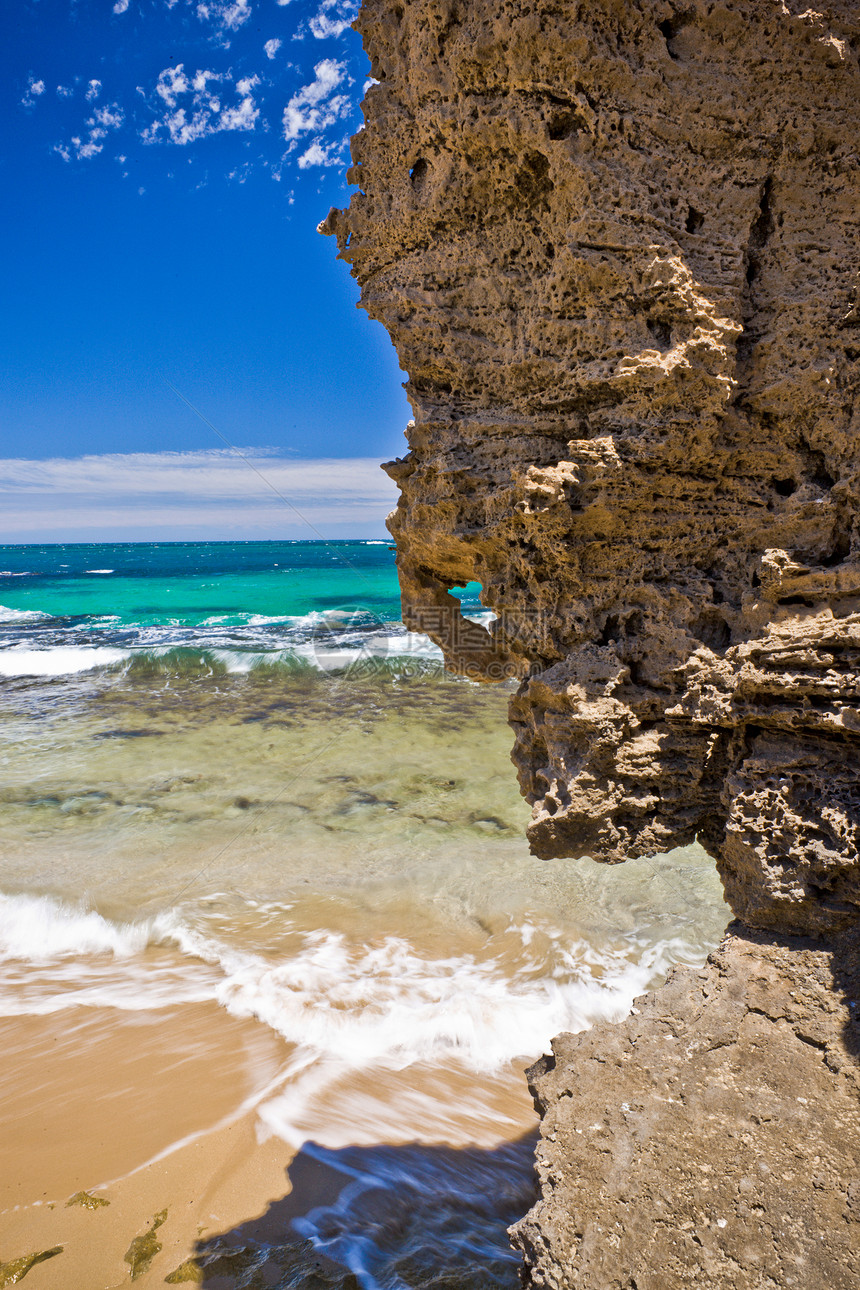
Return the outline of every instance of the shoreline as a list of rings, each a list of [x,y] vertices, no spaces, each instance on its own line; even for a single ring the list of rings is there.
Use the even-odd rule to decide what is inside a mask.
[[[323,1064],[309,1069],[310,1088],[289,1078],[291,1045],[254,1018],[236,1018],[213,1002],[150,1010],[147,1014],[111,1012],[109,1020],[87,1009],[0,1020],[0,1042],[13,1059],[4,1080],[0,1129],[6,1148],[4,1178],[0,1179],[0,1288],[24,1279],[30,1290],[114,1290],[130,1280],[144,1288],[179,1283],[241,1288],[267,1261],[281,1274],[288,1264],[333,1278],[324,1284],[346,1284],[365,1231],[380,1239],[379,1258],[409,1260],[423,1243],[423,1233],[441,1224],[441,1241],[451,1238],[449,1258],[468,1265],[476,1211],[488,1235],[485,1254],[473,1257],[510,1266],[512,1289],[516,1283],[517,1255],[504,1244],[506,1225],[522,1215],[532,1201],[532,1158],[537,1131],[524,1074],[525,1057],[507,1064],[498,1076],[418,1063],[399,1070],[349,1068]],[[346,1215],[333,1253],[342,1259],[321,1257],[310,1244],[338,1214]],[[268,1129],[273,1116],[296,1127],[296,1143]],[[405,1228],[406,1219],[421,1224],[422,1241]]]
[[[389,1142],[363,1144],[360,1130],[354,1144],[327,1148],[306,1139],[298,1148],[273,1134],[262,1138],[258,1107],[266,1091],[225,1113],[224,1097],[240,1097],[244,1089],[236,1066],[217,1089],[196,1077],[194,1107],[199,1117],[219,1117],[110,1181],[94,1181],[110,1159],[110,1145],[93,1139],[93,1125],[101,1110],[95,1098],[92,1123],[67,1115],[78,1139],[67,1133],[62,1153],[44,1148],[41,1160],[30,1159],[29,1190],[6,1188],[0,1220],[0,1288],[26,1278],[30,1290],[112,1290],[131,1281],[144,1288],[176,1283],[242,1287],[245,1273],[258,1273],[264,1264],[282,1272],[286,1262],[332,1278],[331,1285],[352,1284],[348,1265],[315,1253],[307,1239],[316,1226],[341,1210],[345,1213],[344,1243],[360,1242],[362,1229],[389,1232],[380,1247],[387,1258],[413,1257],[396,1209],[413,1186],[410,1217],[424,1204],[427,1229],[439,1222],[449,1230],[459,1211],[468,1211],[465,1224],[473,1223],[475,1210],[482,1207],[498,1232],[524,1212],[533,1197],[531,1166],[538,1120],[529,1110],[524,1072],[520,1126],[509,1124],[509,1137],[474,1134],[485,1139],[477,1144],[414,1141],[394,1128]],[[162,1093],[188,1110],[193,1103],[173,1072]],[[36,1199],[37,1171],[50,1157],[57,1183]],[[228,1064],[237,1036],[232,1032],[213,1050],[216,1060]],[[115,1062],[100,1062],[96,1071],[108,1088],[118,1080]],[[496,1249],[488,1253],[512,1266],[511,1287],[516,1285],[517,1255]],[[33,1156],[20,1141],[8,1158],[13,1162]],[[50,1127],[30,1124],[29,1133],[40,1140]],[[422,1197],[421,1173],[438,1187]],[[506,1187],[508,1214],[496,1214]],[[414,1078],[405,1071],[401,1093]],[[399,1189],[393,1185],[399,1173],[407,1182]],[[448,1195],[443,1187],[446,1171],[450,1174]],[[475,1077],[462,1072],[464,1087]]]
[[[700,961],[724,924],[716,874],[695,849],[599,875],[590,864],[542,865],[529,858],[520,834],[526,810],[511,779],[504,695],[440,675],[213,677],[171,667],[151,675],[106,673],[4,686],[3,890],[0,894],[0,951],[6,962],[0,1037],[6,1055],[0,1128],[10,1162],[0,1183],[0,1280],[40,1290],[102,1290],[199,1278],[188,1260],[197,1255],[210,1290],[259,1290],[267,1284],[390,1285],[516,1288],[519,1263],[506,1231],[532,1204],[535,1115],[523,1071],[555,1033],[623,1014],[633,997],[676,962]],[[667,910],[682,930],[666,939]]]

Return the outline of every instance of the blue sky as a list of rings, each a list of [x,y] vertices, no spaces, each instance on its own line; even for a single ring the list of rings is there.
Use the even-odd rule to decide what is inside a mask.
[[[291,461],[329,459],[382,459],[401,453],[408,408],[394,351],[382,328],[356,309],[357,290],[331,241],[315,233],[330,206],[347,203],[348,138],[361,124],[360,102],[369,69],[358,38],[349,28],[355,0],[20,0],[4,7],[3,86],[7,147],[2,160],[4,258],[7,264],[0,358],[0,458],[24,464],[0,474],[0,541],[70,540],[73,531],[55,519],[68,507],[36,504],[29,523],[21,480],[42,474],[62,501],[63,461],[77,502],[75,536],[120,537],[122,522],[99,523],[99,486],[88,494],[80,462],[106,456],[117,473],[127,455],[129,496],[151,494],[160,457],[174,483],[178,453],[223,463],[223,443],[168,387],[173,384],[226,438],[256,458],[262,473]],[[201,513],[186,517],[178,491],[159,510],[155,536],[189,537]],[[354,508],[342,520],[360,536],[379,535],[391,492],[384,483],[361,520]],[[133,537],[145,529],[139,496]]]

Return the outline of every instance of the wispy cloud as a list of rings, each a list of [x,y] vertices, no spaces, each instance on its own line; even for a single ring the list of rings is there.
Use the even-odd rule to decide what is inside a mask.
[[[317,12],[310,20],[309,24],[310,30],[315,38],[320,39],[338,37],[351,25],[358,13],[358,4],[353,0],[323,0]]]
[[[291,97],[284,111],[283,119],[284,137],[289,142],[295,142],[302,134],[309,133],[319,134],[351,111],[352,105],[350,98],[345,94],[334,94],[335,89],[349,83],[345,63],[332,59],[325,59],[316,64],[314,70],[314,80],[304,86]]]
[[[319,166],[327,167],[342,164],[343,158],[342,151],[345,141],[335,142],[324,145],[316,140],[297,158],[297,164],[300,169],[306,169],[310,167]]]
[[[118,104],[106,105],[96,109],[93,120],[96,124],[107,129],[117,129],[123,124],[124,118],[124,114]]]
[[[24,95],[20,101],[23,106],[28,107],[33,106],[36,101],[45,91],[46,87],[44,81],[40,79],[35,79],[31,73],[28,82],[27,88]]]
[[[180,63],[177,67],[168,67],[160,72],[156,86],[156,93],[169,108],[174,108],[180,96],[189,92],[191,87],[189,81],[184,72],[184,64]],[[207,79],[221,80],[220,76],[212,72],[198,72],[195,79],[195,88],[205,90]]]
[[[145,5],[126,0],[109,0],[103,10],[121,16],[133,11],[136,36],[134,49],[124,44],[129,22],[102,23],[113,51],[93,48],[99,58],[88,71],[68,66],[49,84],[31,73],[19,104],[52,132],[45,142],[66,162],[86,162],[105,154],[134,156],[133,149],[156,143],[186,147],[215,135],[254,136],[254,149],[238,143],[231,158],[224,149],[207,151],[207,162],[216,154],[227,178],[265,173],[278,180],[291,171],[295,177],[314,168],[344,164],[347,120],[354,116],[362,78],[355,64],[357,42],[347,30],[357,12],[358,0],[267,0],[155,0]],[[184,61],[168,65],[155,75],[136,47],[171,49],[183,49]],[[50,102],[36,114],[33,109],[44,95]],[[316,41],[329,42],[320,59]],[[205,144],[191,153],[204,153]]]
[[[122,126],[125,118],[123,111],[117,103],[97,107],[92,116],[85,121],[85,133],[73,136],[68,144],[57,144],[54,149],[66,162],[71,161],[73,157],[80,160],[87,160],[101,153],[108,135]]]
[[[145,142],[153,142],[162,137],[176,144],[185,145],[205,136],[224,131],[248,131],[254,129],[261,113],[254,100],[254,91],[261,83],[257,75],[241,77],[231,87],[227,75],[199,69],[190,79],[181,63],[160,72],[155,92],[166,110],[140,133]],[[228,81],[226,92],[237,95],[238,102],[224,104],[222,89],[210,89],[210,83],[216,87]]]
[[[223,30],[236,31],[250,18],[252,11],[250,0],[202,0],[196,6],[197,15],[201,20],[213,22]]]
[[[51,460],[0,459],[0,541],[71,541],[75,535],[138,537],[142,534],[225,536],[269,534],[313,538],[315,529],[327,536],[377,536],[383,532],[385,515],[396,502],[396,488],[372,458],[295,460],[254,454],[255,449],[242,450],[250,461],[226,451],[144,454],[115,454]]]

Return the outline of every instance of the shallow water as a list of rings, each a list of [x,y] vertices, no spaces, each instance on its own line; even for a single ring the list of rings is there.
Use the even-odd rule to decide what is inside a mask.
[[[625,1016],[635,995],[659,981],[672,964],[701,962],[728,920],[713,865],[698,848],[615,867],[532,860],[522,837],[528,811],[516,792],[503,692],[447,677],[421,642],[410,644],[409,663],[375,662],[364,649],[374,624],[345,669],[256,655],[254,667],[214,667],[212,651],[135,646],[110,665],[66,675],[13,676],[0,694],[0,834],[2,850],[0,1027],[14,1059],[7,1124],[22,1124],[22,1105],[60,1134],[86,1100],[86,1056],[131,1041],[154,1091],[169,1060],[190,1083],[213,1051],[234,1054],[217,1098],[218,1116],[253,1107],[259,1135],[282,1138],[307,1162],[342,1179],[337,1198],[270,1215],[267,1228],[229,1237],[284,1260],[302,1239],[365,1287],[429,1286],[445,1272],[459,1285],[516,1285],[516,1266],[504,1229],[529,1204],[534,1115],[522,1072],[558,1032]],[[91,1187],[132,1171],[202,1129],[189,1109],[135,1096],[134,1072],[114,1092],[128,1133],[93,1154]],[[47,1156],[32,1168],[31,1199],[63,1184]],[[76,1073],[52,1078],[45,1056],[60,1035]],[[69,1127],[68,1149],[86,1152],[86,1142]],[[200,1255],[225,1256],[217,1241]]]

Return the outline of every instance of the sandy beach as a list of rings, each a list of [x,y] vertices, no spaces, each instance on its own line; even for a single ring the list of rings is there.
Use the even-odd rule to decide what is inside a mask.
[[[601,871],[588,861],[545,864],[530,858],[522,834],[528,811],[511,776],[505,691],[456,680],[419,650],[403,660],[367,656],[395,639],[378,617],[308,614],[268,619],[245,611],[196,624],[140,623],[142,608],[177,595],[174,570],[159,581],[148,564],[143,584],[128,573],[100,577],[99,605],[125,598],[129,626],[21,611],[6,622],[8,679],[0,693],[0,1052],[0,1139],[0,1284],[48,1290],[112,1290],[121,1285],[203,1284],[213,1290],[259,1290],[269,1286],[516,1288],[519,1267],[506,1230],[532,1203],[535,1115],[523,1072],[557,1033],[624,1016],[633,999],[677,962],[700,962],[725,925],[725,910],[714,868],[697,848]],[[260,592],[235,577],[212,590],[210,568],[197,597],[245,599]],[[90,651],[104,629],[127,657],[100,662]],[[349,558],[380,566],[379,548],[357,548]],[[104,551],[97,567],[117,567],[130,553]],[[311,666],[322,630],[325,666]]]
[[[283,1056],[283,1043],[255,1023],[235,1020],[203,1005],[171,1014],[168,1010],[97,1036],[85,1021],[70,1031],[54,1017],[0,1027],[0,1042],[15,1061],[16,1077],[3,1080],[4,1175],[0,1189],[0,1285],[12,1285],[26,1274],[28,1286],[53,1290],[118,1287],[131,1281],[143,1287],[184,1282],[214,1287],[277,1283],[289,1263],[309,1274],[313,1266],[330,1270],[331,1284],[340,1284],[345,1269],[314,1252],[292,1222],[314,1211],[331,1210],[355,1178],[354,1148],[316,1152],[312,1142],[299,1149],[262,1129],[256,1108]],[[527,1151],[537,1119],[511,1079],[477,1102],[469,1134],[467,1108],[475,1093],[465,1072],[442,1078],[431,1070],[389,1074],[387,1081],[356,1075],[330,1091],[330,1122],[336,1122],[344,1098],[365,1123],[353,1137],[369,1138],[368,1104],[396,1106],[411,1097],[432,1102],[445,1096],[464,1110],[461,1132],[475,1140],[470,1150],[434,1143],[415,1148],[415,1124],[398,1133],[395,1114],[388,1141],[358,1147],[365,1165],[419,1151],[435,1170],[446,1157],[456,1163],[462,1189],[476,1170],[496,1173],[495,1205],[501,1188],[528,1200]],[[368,1193],[359,1218],[365,1226],[390,1220],[391,1198],[381,1184]],[[496,1161],[493,1123],[506,1126],[509,1146]],[[325,1097],[316,1112],[326,1119]],[[430,1233],[438,1212],[426,1222]]]

